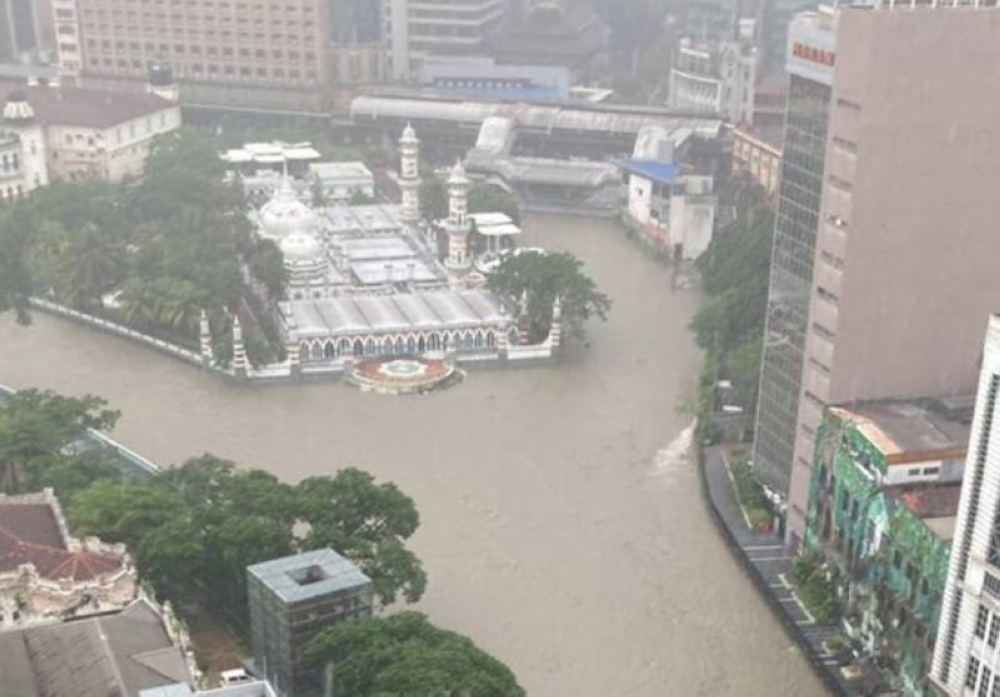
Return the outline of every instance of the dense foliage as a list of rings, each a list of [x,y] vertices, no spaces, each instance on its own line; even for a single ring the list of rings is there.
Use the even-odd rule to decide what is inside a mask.
[[[16,393],[0,410],[0,476],[5,494],[53,488],[66,505],[76,533],[95,534],[110,542],[125,542],[136,557],[142,577],[151,582],[161,596],[175,600],[204,598],[236,624],[245,621],[245,566],[301,550],[331,547],[355,561],[373,580],[377,599],[386,605],[400,598],[412,603],[420,598],[426,586],[426,576],[419,561],[404,545],[420,522],[414,502],[392,483],[377,483],[371,475],[353,468],[341,469],[335,476],[313,477],[292,486],[261,470],[238,471],[233,463],[206,454],[140,482],[124,480],[115,454],[82,441],[88,428],[109,430],[121,416],[98,397],[64,397],[51,392],[26,390]]]
[[[142,179],[115,185],[99,181],[61,182],[36,190],[0,218],[0,265],[14,269],[9,279],[5,272],[1,296],[10,304],[26,292],[54,297],[60,303],[92,313],[106,315],[144,331],[195,347],[201,310],[209,311],[219,344],[229,340],[229,314],[247,306],[251,296],[243,281],[239,264],[242,257],[273,295],[281,295],[285,272],[274,244],[255,242],[240,187],[223,182],[223,168],[210,139],[191,133],[167,135],[154,141]],[[270,357],[256,352],[250,359],[258,363]]]
[[[418,559],[403,545],[420,522],[413,501],[390,483],[377,484],[369,474],[349,467],[332,477],[313,477],[292,486],[261,470],[238,471],[233,463],[206,454],[164,472],[145,483],[125,486],[114,480],[101,481],[72,497],[69,509],[71,521],[79,532],[126,543],[136,556],[142,573],[164,597],[176,600],[202,596],[237,625],[246,620],[246,566],[307,549],[331,547],[353,560],[373,581],[377,599],[387,605],[401,597],[411,603],[421,598],[427,579]]]
[[[568,252],[550,253],[531,251],[506,256],[489,278],[489,288],[511,307],[517,307],[526,293],[528,331],[533,341],[543,340],[548,334],[552,320],[553,305],[558,296],[561,301],[563,324],[575,338],[585,338],[584,323],[594,315],[605,321],[612,302],[583,271],[583,262]]]
[[[730,468],[738,499],[752,527],[759,529],[769,529],[773,516],[772,506],[764,494],[761,485],[754,479],[749,460],[744,457],[730,462]]]
[[[526,694],[509,668],[477,647],[466,637],[433,626],[423,614],[404,612],[386,618],[339,624],[316,637],[309,646],[308,653],[311,660],[332,666],[334,692],[345,697],[362,697],[373,695],[465,695],[469,697],[517,697]]]
[[[749,210],[720,232],[698,262],[702,277],[705,296],[701,307],[690,324],[700,346],[705,349],[717,372],[716,377],[729,379],[733,384],[733,394],[729,396],[730,403],[738,404],[750,413],[755,409],[769,279],[774,220],[773,214],[767,207],[757,207]]]
[[[817,557],[807,554],[803,554],[794,559],[792,569],[789,573],[788,578],[795,590],[796,594],[816,621],[820,624],[826,624],[835,620],[840,614],[840,607],[834,583],[827,577],[827,573]]]
[[[83,450],[77,445],[88,429],[111,429],[120,417],[119,412],[108,409],[105,400],[89,395],[80,398],[60,396],[50,391],[24,390],[14,394],[0,411],[0,484],[4,493],[11,494],[37,490],[45,486],[52,486],[59,495],[68,495],[98,479],[118,476],[119,471],[114,459],[104,452]]]

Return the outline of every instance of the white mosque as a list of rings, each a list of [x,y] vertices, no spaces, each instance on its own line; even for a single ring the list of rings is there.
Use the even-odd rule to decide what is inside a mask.
[[[253,214],[260,237],[274,241],[282,252],[288,275],[287,300],[277,303],[277,314],[291,372],[314,373],[341,371],[356,360],[384,356],[453,356],[461,361],[550,357],[560,343],[559,307],[551,334],[542,345],[522,346],[515,316],[486,287],[481,263],[470,254],[469,238],[475,222],[468,212],[469,179],[459,161],[448,178],[449,216],[440,225],[447,237],[447,249],[441,262],[436,231],[420,219],[419,141],[409,124],[399,140],[401,205],[338,205],[317,210],[304,203],[286,175],[269,201]],[[520,234],[520,229],[494,214],[480,214],[487,239],[486,254],[497,254],[499,236]],[[234,333],[234,369],[247,373],[239,327]]]

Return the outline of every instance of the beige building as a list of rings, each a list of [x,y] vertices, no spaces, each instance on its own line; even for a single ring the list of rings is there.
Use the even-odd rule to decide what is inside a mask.
[[[1000,12],[995,8],[943,7],[916,12],[896,8],[842,8],[833,18],[835,52],[791,38],[792,59],[832,69],[821,195],[817,225],[789,495],[788,529],[794,544],[803,529],[816,433],[826,404],[893,397],[902,398],[973,391],[982,349],[981,336],[989,314],[1000,306],[1000,280],[996,272],[1000,207],[991,172],[1000,155],[1000,124],[995,117],[1000,100],[1000,80],[973,68],[1000,62]]]
[[[117,610],[129,605],[136,598],[138,591],[137,572],[123,545],[104,544],[96,538],[79,540],[69,535],[60,505],[50,488],[41,493],[16,496],[0,496],[0,629]]]
[[[733,144],[732,159],[733,169],[747,172],[764,188],[769,196],[774,196],[778,189],[780,180],[782,154],[780,145],[774,143],[762,133],[748,126],[741,125],[733,128]]]
[[[109,84],[115,81],[145,83],[150,64],[161,61],[170,65],[180,86],[184,101],[213,103],[252,103],[291,110],[315,110],[322,107],[329,63],[328,0],[200,0],[196,2],[142,2],[138,0],[53,0],[60,51],[60,66],[65,76],[80,76],[84,84]]]
[[[115,181],[142,173],[153,139],[181,127],[181,113],[177,104],[154,94],[110,91],[68,87],[0,85],[0,100],[5,104],[3,121],[0,128],[0,197],[9,198],[9,188],[17,197],[54,179],[77,179],[94,177]],[[9,155],[5,169],[3,154]]]

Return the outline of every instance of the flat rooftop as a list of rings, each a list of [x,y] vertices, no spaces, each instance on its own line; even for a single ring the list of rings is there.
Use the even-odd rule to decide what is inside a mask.
[[[310,172],[324,179],[354,179],[359,178],[370,179],[374,178],[371,172],[362,162],[356,161],[347,161],[345,162],[324,162],[310,163],[309,168]]]
[[[970,427],[969,423],[957,417],[940,406],[940,400],[887,400],[832,407],[831,412],[854,421],[858,428],[885,456],[888,465],[915,461],[919,453],[933,453],[939,456],[962,457],[967,447]]]
[[[887,487],[885,492],[899,504],[905,507],[916,516],[942,540],[950,542],[953,538],[961,492],[961,482],[951,482],[947,483],[929,483]]]
[[[247,572],[258,579],[286,603],[294,603],[343,591],[359,589],[371,584],[370,579],[352,562],[330,549],[322,549],[268,561],[248,567]]]
[[[329,229],[332,236],[352,234],[375,234],[398,231],[403,227],[400,218],[401,206],[388,204],[348,206],[341,205],[327,207],[319,213],[329,222]]]

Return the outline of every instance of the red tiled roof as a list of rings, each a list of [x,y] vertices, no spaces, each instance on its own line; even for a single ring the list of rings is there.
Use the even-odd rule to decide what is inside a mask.
[[[172,102],[150,93],[116,91],[70,87],[26,86],[7,83],[0,85],[1,100],[5,103],[9,94],[17,89],[25,92],[38,120],[47,124],[74,126],[90,128],[106,128],[151,114],[173,106]]]
[[[957,512],[961,493],[961,482],[944,484],[934,484],[893,487],[889,489],[889,493],[897,498],[912,512],[920,518],[929,518],[955,516]]]
[[[70,579],[84,581],[120,569],[123,563],[121,559],[86,551],[74,552],[67,550],[51,507],[45,504],[0,504],[0,572],[14,571],[22,564],[33,564],[40,576],[51,580]]]

